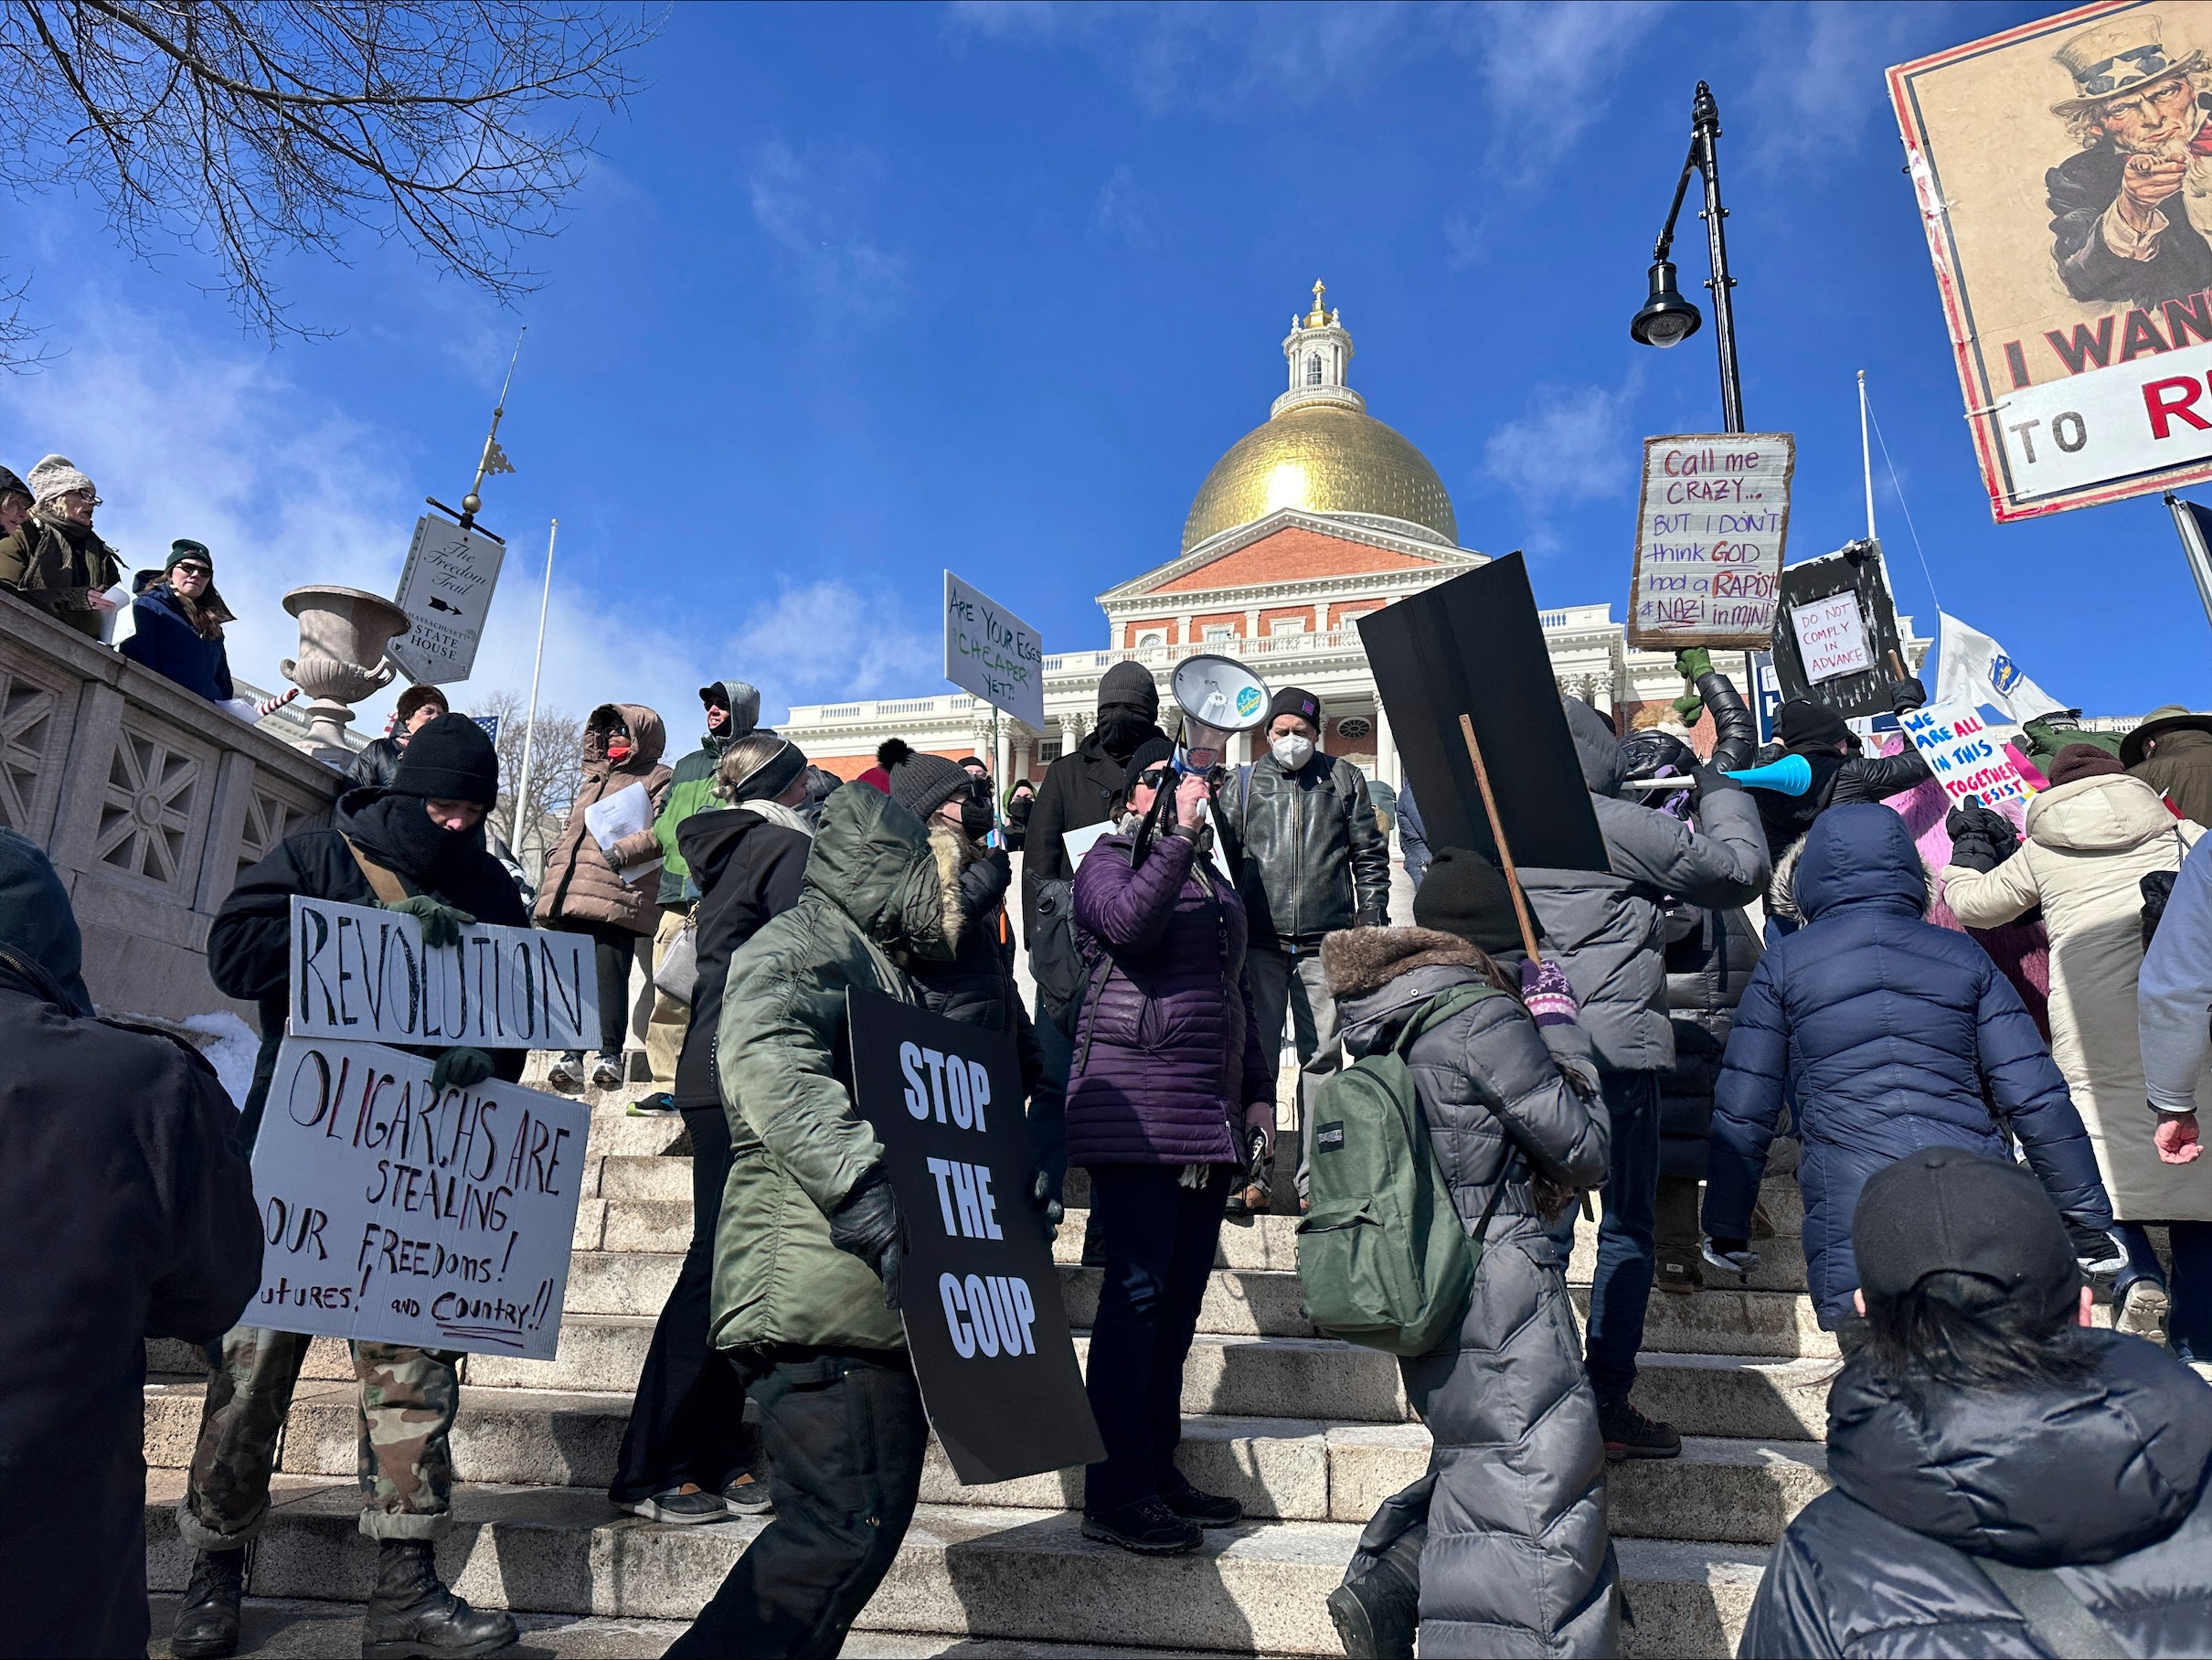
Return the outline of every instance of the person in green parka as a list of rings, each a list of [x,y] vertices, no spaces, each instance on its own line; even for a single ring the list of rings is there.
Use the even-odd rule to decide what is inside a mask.
[[[766,922],[731,960],[718,1028],[718,1080],[731,1136],[731,1166],[716,1237],[712,1338],[732,1359],[759,1410],[761,1450],[777,1518],[754,1539],[689,1631],[666,1652],[672,1656],[832,1655],[891,1566],[917,1505],[928,1429],[898,1309],[903,1229],[878,1140],[852,1101],[845,993],[855,986],[919,1004],[905,963],[952,958],[938,868],[921,820],[878,791],[848,788],[830,796],[810,851],[798,903]]]

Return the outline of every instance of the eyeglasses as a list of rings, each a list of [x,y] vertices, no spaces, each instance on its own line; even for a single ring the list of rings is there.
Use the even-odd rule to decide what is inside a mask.
[[[85,505],[95,507],[103,505],[103,499],[95,493],[82,490],[73,490],[62,493],[61,499],[80,502]]]

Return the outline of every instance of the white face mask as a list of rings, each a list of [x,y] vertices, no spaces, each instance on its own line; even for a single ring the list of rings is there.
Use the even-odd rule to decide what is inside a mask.
[[[1313,756],[1314,746],[1313,740],[1303,736],[1292,734],[1275,739],[1271,744],[1271,751],[1279,763],[1287,770],[1294,771],[1303,767]]]

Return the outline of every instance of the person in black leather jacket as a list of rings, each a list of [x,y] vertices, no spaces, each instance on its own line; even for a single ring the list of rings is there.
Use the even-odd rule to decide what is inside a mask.
[[[1829,1395],[1828,1469],[1835,1486],[1801,1511],[1774,1548],[1738,1652],[1760,1656],[1941,1657],[2084,1654],[2166,1656],[2203,1655],[2212,1644],[2212,1508],[2205,1501],[2212,1457],[2212,1393],[2189,1367],[2143,1338],[2090,1326],[2090,1303],[2065,1226],[2030,1174],[1952,1146],[1926,1146],[1868,1180],[1852,1220],[1867,1339],[1845,1365]],[[2045,1603],[2082,1627],[2070,1643],[2039,1612]]]
[[[437,686],[411,686],[398,698],[393,724],[388,733],[369,742],[354,759],[346,773],[347,788],[389,788],[413,732],[429,722],[450,712],[444,693]]]
[[[1767,833],[1771,857],[1776,860],[1808,830],[1818,814],[1831,805],[1879,801],[1923,782],[1930,775],[1924,759],[1910,742],[1894,757],[1864,755],[1859,740],[1836,711],[1806,698],[1784,701],[1776,714],[1775,742],[1759,754],[1760,762],[1771,762],[1791,755],[1803,756],[1811,767],[1810,785],[1800,794],[1789,794],[1771,788],[1749,785]],[[1929,700],[1923,684],[1910,676],[1891,685],[1891,708],[1898,716],[1921,707]]]

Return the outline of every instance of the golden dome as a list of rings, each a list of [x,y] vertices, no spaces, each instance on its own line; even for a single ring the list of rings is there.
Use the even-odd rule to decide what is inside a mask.
[[[1416,447],[1390,427],[1342,404],[1316,402],[1287,409],[1239,440],[1217,462],[1198,491],[1187,517],[1181,547],[1186,553],[1218,534],[1288,506],[1325,514],[1386,517],[1408,522],[1457,547],[1456,515],[1438,474]]]

